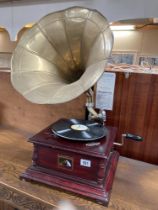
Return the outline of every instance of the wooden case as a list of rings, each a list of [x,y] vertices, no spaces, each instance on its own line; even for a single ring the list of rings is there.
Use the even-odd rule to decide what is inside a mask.
[[[113,143],[115,139],[116,133],[116,128],[112,127],[107,127],[107,136],[97,141],[89,142],[79,142],[67,140],[56,136],[52,133],[50,124],[50,126],[38,133],[28,140],[34,145],[33,159],[33,163],[21,176],[22,179],[37,181],[51,186],[56,187],[80,194],[96,200],[104,205],[108,205],[111,190],[119,155],[118,152],[113,150]]]

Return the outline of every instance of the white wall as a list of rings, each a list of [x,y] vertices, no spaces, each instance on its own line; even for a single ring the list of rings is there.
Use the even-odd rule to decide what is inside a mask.
[[[39,2],[32,4],[27,4],[26,2],[18,3],[13,2],[1,5],[0,6],[0,25],[6,28],[8,31],[12,40],[15,40],[16,35],[21,28],[26,24],[31,22],[35,22],[45,15],[51,12],[67,8],[73,6],[81,6],[96,9],[102,13],[103,15],[107,17],[110,22],[113,21],[124,19],[142,18],[149,17],[158,17],[158,0],[101,0],[68,0],[70,1],[62,0],[54,1],[48,0],[44,0],[45,3]]]
[[[146,55],[157,55],[158,57],[158,30],[145,30],[141,31],[115,31],[114,34],[114,44],[113,51],[123,51],[136,52],[137,54]]]
[[[9,34],[5,31],[0,31],[0,52],[12,52],[16,46],[16,42],[11,42],[9,36]]]

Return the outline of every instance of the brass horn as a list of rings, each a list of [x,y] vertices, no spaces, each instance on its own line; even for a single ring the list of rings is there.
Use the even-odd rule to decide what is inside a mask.
[[[31,29],[24,33],[17,45],[12,57],[11,74],[11,81],[15,89],[23,95],[27,99],[32,102],[40,104],[51,104],[62,103],[74,99],[94,85],[104,71],[105,66],[113,45],[113,36],[106,18],[97,11],[79,7],[73,7],[64,10],[49,14],[37,22]]]

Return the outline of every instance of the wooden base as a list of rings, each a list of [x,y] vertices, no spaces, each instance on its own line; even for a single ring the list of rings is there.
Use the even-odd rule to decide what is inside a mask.
[[[66,190],[94,199],[104,205],[108,205],[111,190],[119,155],[116,151],[113,150],[113,143],[115,139],[116,135],[116,128],[112,127],[106,127],[107,135],[98,141],[92,142],[76,142],[64,139],[57,136],[53,135],[51,128],[52,125],[49,126],[32,137],[28,140],[34,145],[33,160],[32,166],[29,167],[21,176],[22,179],[30,180],[35,181]]]
[[[68,177],[65,178],[60,175],[61,176],[58,176],[55,171],[47,169],[47,174],[46,171],[43,167],[32,166],[27,169],[26,172],[22,173],[20,177],[21,179],[25,179],[29,181],[31,180],[50,185],[51,186],[56,187],[76,193],[80,194],[87,197],[94,199],[103,205],[107,206],[109,202],[112,185],[117,165],[119,155],[118,152],[114,151],[110,154],[107,164],[105,173],[105,177],[104,184],[102,185],[93,184],[89,182],[88,181],[84,183],[76,180],[77,179],[72,177],[72,176],[68,178]]]

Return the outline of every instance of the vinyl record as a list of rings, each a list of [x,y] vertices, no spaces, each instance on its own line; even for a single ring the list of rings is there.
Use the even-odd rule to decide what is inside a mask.
[[[94,121],[71,119],[61,119],[53,124],[52,127],[52,132],[56,135],[63,138],[76,141],[93,141],[101,138],[105,136],[107,131],[107,130],[103,125],[99,123]]]

